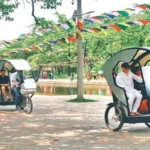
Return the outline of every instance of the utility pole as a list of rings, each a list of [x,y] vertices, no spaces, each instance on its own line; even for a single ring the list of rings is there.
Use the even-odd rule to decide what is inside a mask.
[[[83,83],[83,55],[82,42],[82,38],[79,34],[77,37],[77,98],[83,98],[83,90],[84,92]],[[77,18],[78,20],[82,20],[82,0],[77,0]]]

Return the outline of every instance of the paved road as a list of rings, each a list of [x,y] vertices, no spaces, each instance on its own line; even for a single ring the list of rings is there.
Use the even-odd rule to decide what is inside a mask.
[[[106,106],[106,104],[110,102],[111,97],[89,96],[85,96],[98,100],[98,102],[92,103],[69,103],[65,101],[76,96],[34,96],[33,100],[34,106],[34,112],[30,115],[25,114],[23,111],[15,111],[14,106],[0,107],[0,150],[150,150],[150,129],[143,124],[137,124],[133,125],[125,124],[120,132],[111,132],[106,128],[103,117]]]

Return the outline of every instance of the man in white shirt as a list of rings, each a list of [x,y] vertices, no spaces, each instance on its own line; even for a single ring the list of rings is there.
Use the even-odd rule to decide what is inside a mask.
[[[21,101],[22,97],[20,91],[20,86],[24,81],[25,77],[26,78],[23,74],[23,72],[24,71],[20,70],[17,72],[13,73],[11,78],[12,84],[12,88],[14,95],[14,100],[16,105],[16,109],[19,109],[19,105]]]
[[[129,108],[130,112],[130,115],[140,115],[137,111],[138,107],[139,108],[142,98],[142,96],[141,91],[136,91],[138,90],[134,89],[134,84],[133,79],[140,83],[142,83],[142,78],[141,78],[134,74],[129,70],[130,67],[128,63],[123,63],[121,66],[122,70],[123,71],[119,73],[116,78],[116,82],[118,86],[123,88],[126,92],[128,99]]]

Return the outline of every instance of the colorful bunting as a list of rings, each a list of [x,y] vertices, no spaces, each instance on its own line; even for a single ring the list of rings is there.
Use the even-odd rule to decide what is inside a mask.
[[[57,42],[57,40],[53,40],[49,41],[49,43],[56,44]]]
[[[91,19],[84,19],[84,22],[94,23],[95,21]]]
[[[41,50],[41,48],[37,45],[32,45],[31,48],[36,51],[39,50]]]
[[[60,38],[62,39],[58,39],[57,42],[60,44],[65,44],[69,42],[68,39],[64,38]]]
[[[128,24],[124,23],[117,23],[116,25],[122,29],[124,30],[128,28],[130,26]]]
[[[119,32],[128,28],[129,26],[134,25],[146,25],[150,23],[150,20],[138,20],[133,22],[119,23],[109,25],[105,26],[101,26],[100,28],[95,28],[83,29],[83,23],[82,20],[80,20],[76,23],[77,22],[73,19],[70,19],[65,22],[60,24],[58,24],[49,26],[48,29],[42,29],[40,30],[44,33],[48,31],[55,32],[59,32],[60,30],[60,26],[67,30],[74,28],[76,26],[78,26],[78,29],[82,31],[83,32],[89,32],[96,33],[103,32],[106,36],[107,32],[105,30],[110,28],[114,28],[117,32]],[[103,19],[108,18],[113,19],[118,16],[121,15],[127,17],[131,15],[135,11],[139,10],[142,11],[148,9],[150,9],[150,4],[144,4],[142,5],[138,5],[134,8],[136,9],[127,8],[124,10],[122,10],[114,11],[110,13],[106,13],[102,15],[98,16],[94,16],[83,20],[85,22],[93,23],[96,22],[101,22]],[[38,51],[38,50],[42,50],[43,49],[40,49],[48,44],[55,44],[60,43],[58,44],[63,44],[71,42],[73,43],[77,42],[77,41],[76,37],[72,36],[73,35],[69,35],[65,38],[62,38],[60,39],[48,41],[45,43],[30,46],[29,48],[24,48],[19,50],[24,50],[25,52],[29,52],[33,50]],[[19,41],[22,41],[25,37],[31,38],[34,36],[40,37],[44,35],[38,32],[39,33],[32,33],[34,34],[29,33],[25,34],[22,34],[19,38],[7,41],[0,41],[0,48],[4,45],[8,47],[9,47],[10,44],[15,43]],[[84,37],[80,31],[77,31],[77,37],[79,36],[82,38]],[[8,55],[12,53],[17,53],[17,51],[12,51],[9,53],[6,54]]]
[[[60,26],[67,30],[70,29],[70,28],[66,22],[65,23],[61,23]]]
[[[78,23],[78,28],[79,30],[83,30],[83,21],[82,20],[78,20],[78,21],[77,25]]]
[[[117,32],[120,32],[122,29],[115,24],[111,24],[110,27],[114,28]]]
[[[9,47],[8,43],[9,44],[11,43],[9,42],[3,41],[2,44],[3,44],[7,47]]]
[[[31,49],[27,48],[23,48],[25,52],[28,52],[33,51]]]
[[[126,10],[135,11],[135,9],[129,8],[124,9]]]
[[[85,29],[88,31],[93,33],[97,33],[101,31],[100,28],[88,28],[90,29]]]
[[[131,22],[126,22],[126,24],[133,25],[137,23]]]
[[[126,17],[130,16],[133,12],[135,12],[140,9],[140,11],[147,10],[145,9],[150,9],[150,4],[145,4],[141,5],[137,5],[133,8],[127,8],[123,10],[114,11],[110,13],[106,13],[102,15],[98,16],[94,16],[87,19],[82,20],[85,22],[93,23],[96,22],[100,22],[107,17],[108,18],[113,19],[118,16],[121,15],[125,16]],[[49,26],[48,29],[44,30],[40,30],[44,33],[47,31],[56,32],[60,32],[60,28],[59,28],[60,26],[67,30],[74,28],[76,25],[76,21],[73,17],[72,19],[70,19],[63,23]],[[14,43],[18,41],[20,41],[25,38],[28,37],[28,38],[32,38],[33,36],[37,36],[39,37],[43,35],[44,34],[39,33],[35,33],[31,34],[32,33],[26,33],[28,34],[23,34],[17,39],[12,40],[8,41],[4,41],[2,42],[4,43],[0,42],[1,43],[6,46],[9,46],[9,44]],[[126,24],[131,25],[136,24],[143,25],[143,24],[145,25],[149,23],[150,22],[141,22],[139,21],[136,23],[129,22]],[[120,31],[119,26],[118,27],[114,25],[109,26],[112,27],[116,29],[118,31]],[[81,30],[83,29],[82,27],[82,24],[78,26],[81,26]],[[86,32],[88,31],[84,30],[82,31]],[[107,28],[102,28],[105,29]],[[80,21],[79,23],[81,23]]]
[[[135,6],[143,10],[146,10],[148,7],[145,5],[137,5],[139,6]]]
[[[107,16],[111,19],[113,19],[119,15],[119,12],[113,12],[109,14],[108,13],[104,14]]]
[[[150,4],[145,4],[143,5],[148,6],[146,7],[150,9]]]
[[[70,35],[69,34],[68,39],[69,41],[73,43],[77,42],[77,40],[74,36]]]
[[[95,17],[91,17],[90,19],[96,22],[101,22],[102,20],[103,19],[107,17],[103,16],[93,16]]]
[[[148,20],[139,20],[137,21],[143,24],[141,25],[148,25],[146,24],[150,23],[150,21]]]
[[[60,26],[66,29],[66,30],[74,28],[76,25],[75,21],[72,19],[70,19],[65,22],[57,25]]]
[[[118,12],[123,16],[128,17],[130,15],[129,12],[124,10],[125,11],[116,11]]]
[[[76,33],[76,38],[81,37],[79,38],[83,39],[83,35],[79,29]]]

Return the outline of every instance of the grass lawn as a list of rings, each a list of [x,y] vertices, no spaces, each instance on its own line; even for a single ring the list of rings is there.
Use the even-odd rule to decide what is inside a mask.
[[[83,102],[97,102],[97,100],[88,99],[80,98],[77,98],[69,100],[66,102],[74,102],[78,103]]]

